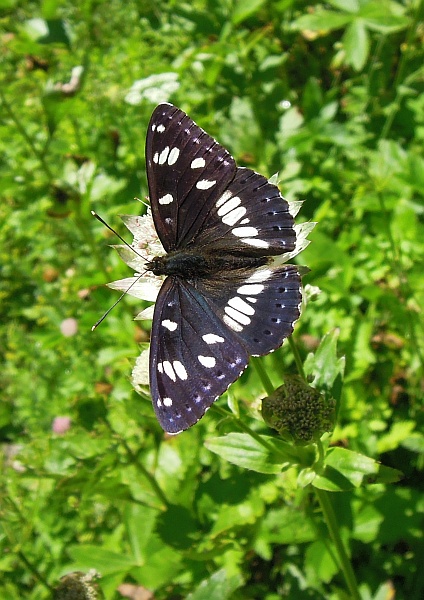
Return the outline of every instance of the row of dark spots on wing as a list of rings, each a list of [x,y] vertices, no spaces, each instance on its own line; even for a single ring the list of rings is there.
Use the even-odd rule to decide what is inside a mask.
[[[277,289],[278,294],[284,294],[290,292],[290,288],[282,286]],[[287,306],[288,310],[290,307],[281,302],[276,302],[274,306],[278,309],[283,309]],[[270,320],[273,323],[281,323],[281,317],[271,317]],[[262,332],[264,335],[269,336],[274,333],[269,329],[264,329]],[[298,316],[297,315],[293,322],[289,321],[283,321],[287,324],[293,326],[294,323]],[[262,341],[258,337],[254,337],[253,340],[255,343],[259,343]]]

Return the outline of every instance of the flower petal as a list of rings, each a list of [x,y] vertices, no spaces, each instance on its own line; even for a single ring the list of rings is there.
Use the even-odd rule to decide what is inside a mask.
[[[113,289],[128,293],[130,295],[144,300],[153,302],[156,301],[158,293],[162,283],[161,279],[148,278],[136,276],[115,281],[107,284],[112,289]]]

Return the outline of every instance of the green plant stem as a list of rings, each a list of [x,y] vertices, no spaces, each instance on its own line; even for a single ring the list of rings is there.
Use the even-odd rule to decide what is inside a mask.
[[[152,488],[162,503],[164,508],[168,507],[169,503],[164,493],[154,477],[137,458],[128,445],[125,440],[121,439],[121,443],[122,443],[126,451],[130,457],[133,463],[149,482]]]
[[[350,560],[346,551],[339,533],[339,526],[337,520],[331,501],[331,495],[326,491],[313,487],[315,493],[320,504],[325,521],[336,550],[340,567],[344,576],[347,588],[349,589],[352,600],[360,600],[360,596],[356,579]],[[290,335],[289,340],[291,344],[300,375],[307,382],[298,351]],[[319,439],[316,444],[318,452],[318,462],[321,466],[324,464],[325,456],[324,449],[321,441]]]
[[[351,563],[344,546],[339,531],[339,527],[335,513],[331,502],[330,495],[324,490],[314,488],[317,497],[332,540],[336,548],[340,563],[341,568],[352,600],[361,600],[354,572],[352,568]]]
[[[114,431],[107,419],[106,418],[105,422],[109,428],[112,434],[116,436],[124,448],[126,452],[129,457],[131,462],[149,482],[153,490],[158,498],[161,502],[164,509],[168,507],[169,503],[164,493],[154,477],[145,467],[138,459],[136,455],[129,446],[125,439],[124,439],[118,434]]]
[[[19,559],[40,583],[52,593],[53,589],[48,582],[34,564],[28,559],[26,555],[19,547],[21,540],[17,541],[16,535],[14,534],[13,530],[9,528],[9,524],[6,519],[3,518],[2,526],[5,536],[8,540],[10,546],[16,548],[16,555]],[[9,493],[9,496],[7,501],[13,508],[14,514],[18,516],[22,527],[26,520],[20,508]],[[21,528],[19,532],[23,532]]]
[[[30,561],[22,551],[17,551],[17,555],[22,562],[24,563],[27,568],[34,576],[37,580],[41,583],[53,594],[53,588]]]
[[[252,358],[252,363],[259,376],[263,386],[267,394],[270,395],[274,392],[275,389],[265,369],[262,361],[258,357]]]
[[[306,381],[306,377],[304,372],[303,365],[298,349],[293,339],[292,335],[291,334],[288,338],[288,340],[289,344],[292,350],[295,361],[298,371],[298,372],[302,378]]]
[[[26,142],[29,147],[34,155],[39,161],[42,167],[50,182],[53,182],[54,177],[44,156],[39,150],[35,144],[33,140],[28,134],[25,128],[21,123],[18,117],[10,104],[7,100],[0,88],[0,96],[1,100],[6,112],[14,123],[18,131]]]

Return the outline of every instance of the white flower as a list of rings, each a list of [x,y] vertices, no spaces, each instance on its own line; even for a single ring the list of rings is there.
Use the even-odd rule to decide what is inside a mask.
[[[155,257],[164,255],[165,251],[156,233],[150,208],[148,208],[146,215],[140,216],[136,216],[124,215],[121,217],[125,225],[134,236],[131,246],[134,250],[133,252],[127,245],[113,245],[122,259],[128,266],[136,271],[135,276],[109,283],[108,287],[127,293],[143,300],[154,302],[156,300],[163,278],[159,278],[149,271],[146,271],[146,264]],[[143,318],[153,318],[150,316]],[[139,273],[143,273],[141,277]]]

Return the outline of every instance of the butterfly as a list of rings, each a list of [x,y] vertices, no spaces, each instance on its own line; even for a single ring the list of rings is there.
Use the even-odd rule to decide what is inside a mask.
[[[166,432],[174,434],[185,430],[197,422],[218,397],[243,373],[251,356],[264,355],[278,348],[291,333],[300,313],[301,287],[299,270],[295,265],[273,266],[272,258],[294,250],[296,242],[294,220],[278,188],[261,175],[248,168],[238,167],[229,152],[203,130],[184,112],[171,104],[163,103],[156,107],[151,117],[146,138],[146,164],[151,210],[156,231],[166,253],[147,262],[146,269],[156,275],[166,277],[160,289],[154,311],[151,334],[149,374],[153,407],[160,424]]]

